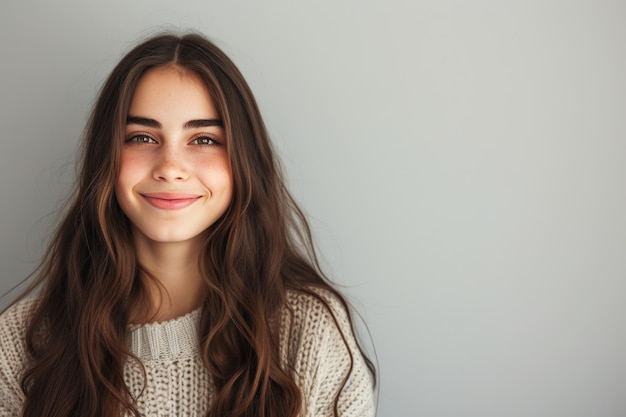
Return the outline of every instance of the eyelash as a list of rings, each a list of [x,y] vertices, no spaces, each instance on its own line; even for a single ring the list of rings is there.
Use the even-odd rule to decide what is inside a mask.
[[[200,146],[213,146],[221,144],[213,137],[206,135],[202,135],[204,136],[199,136],[195,138],[190,142]],[[205,141],[209,143],[198,143],[198,141]]]
[[[153,138],[148,135],[144,134],[136,134],[126,139],[126,142],[129,143],[144,144],[148,144],[152,142],[156,142]]]
[[[207,146],[205,147],[220,145],[220,142],[215,138],[211,136],[205,134],[205,135],[198,136],[191,140],[191,144],[202,146]],[[125,143],[145,144],[149,144],[156,143],[156,140],[147,134],[135,134],[126,139]],[[200,143],[201,140],[207,143]]]

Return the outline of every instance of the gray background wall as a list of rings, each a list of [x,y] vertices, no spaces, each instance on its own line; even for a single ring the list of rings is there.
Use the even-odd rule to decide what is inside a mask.
[[[310,216],[328,269],[347,290],[368,323],[378,353],[381,386],[379,416],[626,416],[626,255],[625,129],[626,125],[626,2],[614,0],[540,1],[445,0],[381,1],[177,1],[3,1],[0,7],[0,293],[27,276],[39,256],[73,174],[73,152],[97,88],[117,60],[135,40],[158,27],[197,28],[214,38],[240,66],[257,96],[288,173],[292,189]]]

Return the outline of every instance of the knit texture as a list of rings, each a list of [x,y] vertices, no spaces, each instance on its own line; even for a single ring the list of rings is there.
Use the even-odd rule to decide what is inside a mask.
[[[334,415],[334,399],[339,392],[338,411],[341,417],[373,416],[375,412],[372,378],[357,347],[346,312],[339,301],[327,291],[316,291],[329,304],[330,310],[314,296],[289,291],[286,306],[281,316],[280,351],[283,369],[291,369],[304,401],[301,417],[322,417]],[[210,375],[203,365],[199,355],[198,325],[201,311],[195,310],[187,315],[165,322],[132,327],[128,342],[130,350],[141,360],[146,372],[145,381],[139,364],[129,359],[125,366],[125,381],[132,394],[137,397],[137,407],[142,416],[174,417],[205,416],[212,400],[213,390]],[[25,332],[28,318],[36,300],[23,300],[10,307],[0,318],[0,417],[19,416],[24,398],[20,388],[20,376],[25,364]],[[346,384],[341,389],[344,379],[349,375]]]

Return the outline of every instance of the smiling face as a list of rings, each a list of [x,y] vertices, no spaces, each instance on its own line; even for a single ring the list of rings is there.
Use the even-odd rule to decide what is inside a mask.
[[[197,75],[174,67],[167,66],[150,70],[140,79],[133,96],[128,115],[125,139],[122,151],[119,174],[115,191],[120,207],[133,224],[133,234],[137,244],[174,243],[183,242],[192,243],[225,212],[232,198],[232,178],[227,155],[225,134],[220,117],[206,87]]]

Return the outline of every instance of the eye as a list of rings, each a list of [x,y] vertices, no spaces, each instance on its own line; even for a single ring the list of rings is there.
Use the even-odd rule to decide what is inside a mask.
[[[215,145],[219,144],[216,139],[213,138],[209,136],[199,136],[201,137],[197,137],[190,142],[191,144],[198,145],[206,146]]]
[[[145,134],[138,134],[130,137],[126,139],[127,144],[128,143],[147,144],[157,143],[156,142],[152,137],[151,137]]]

